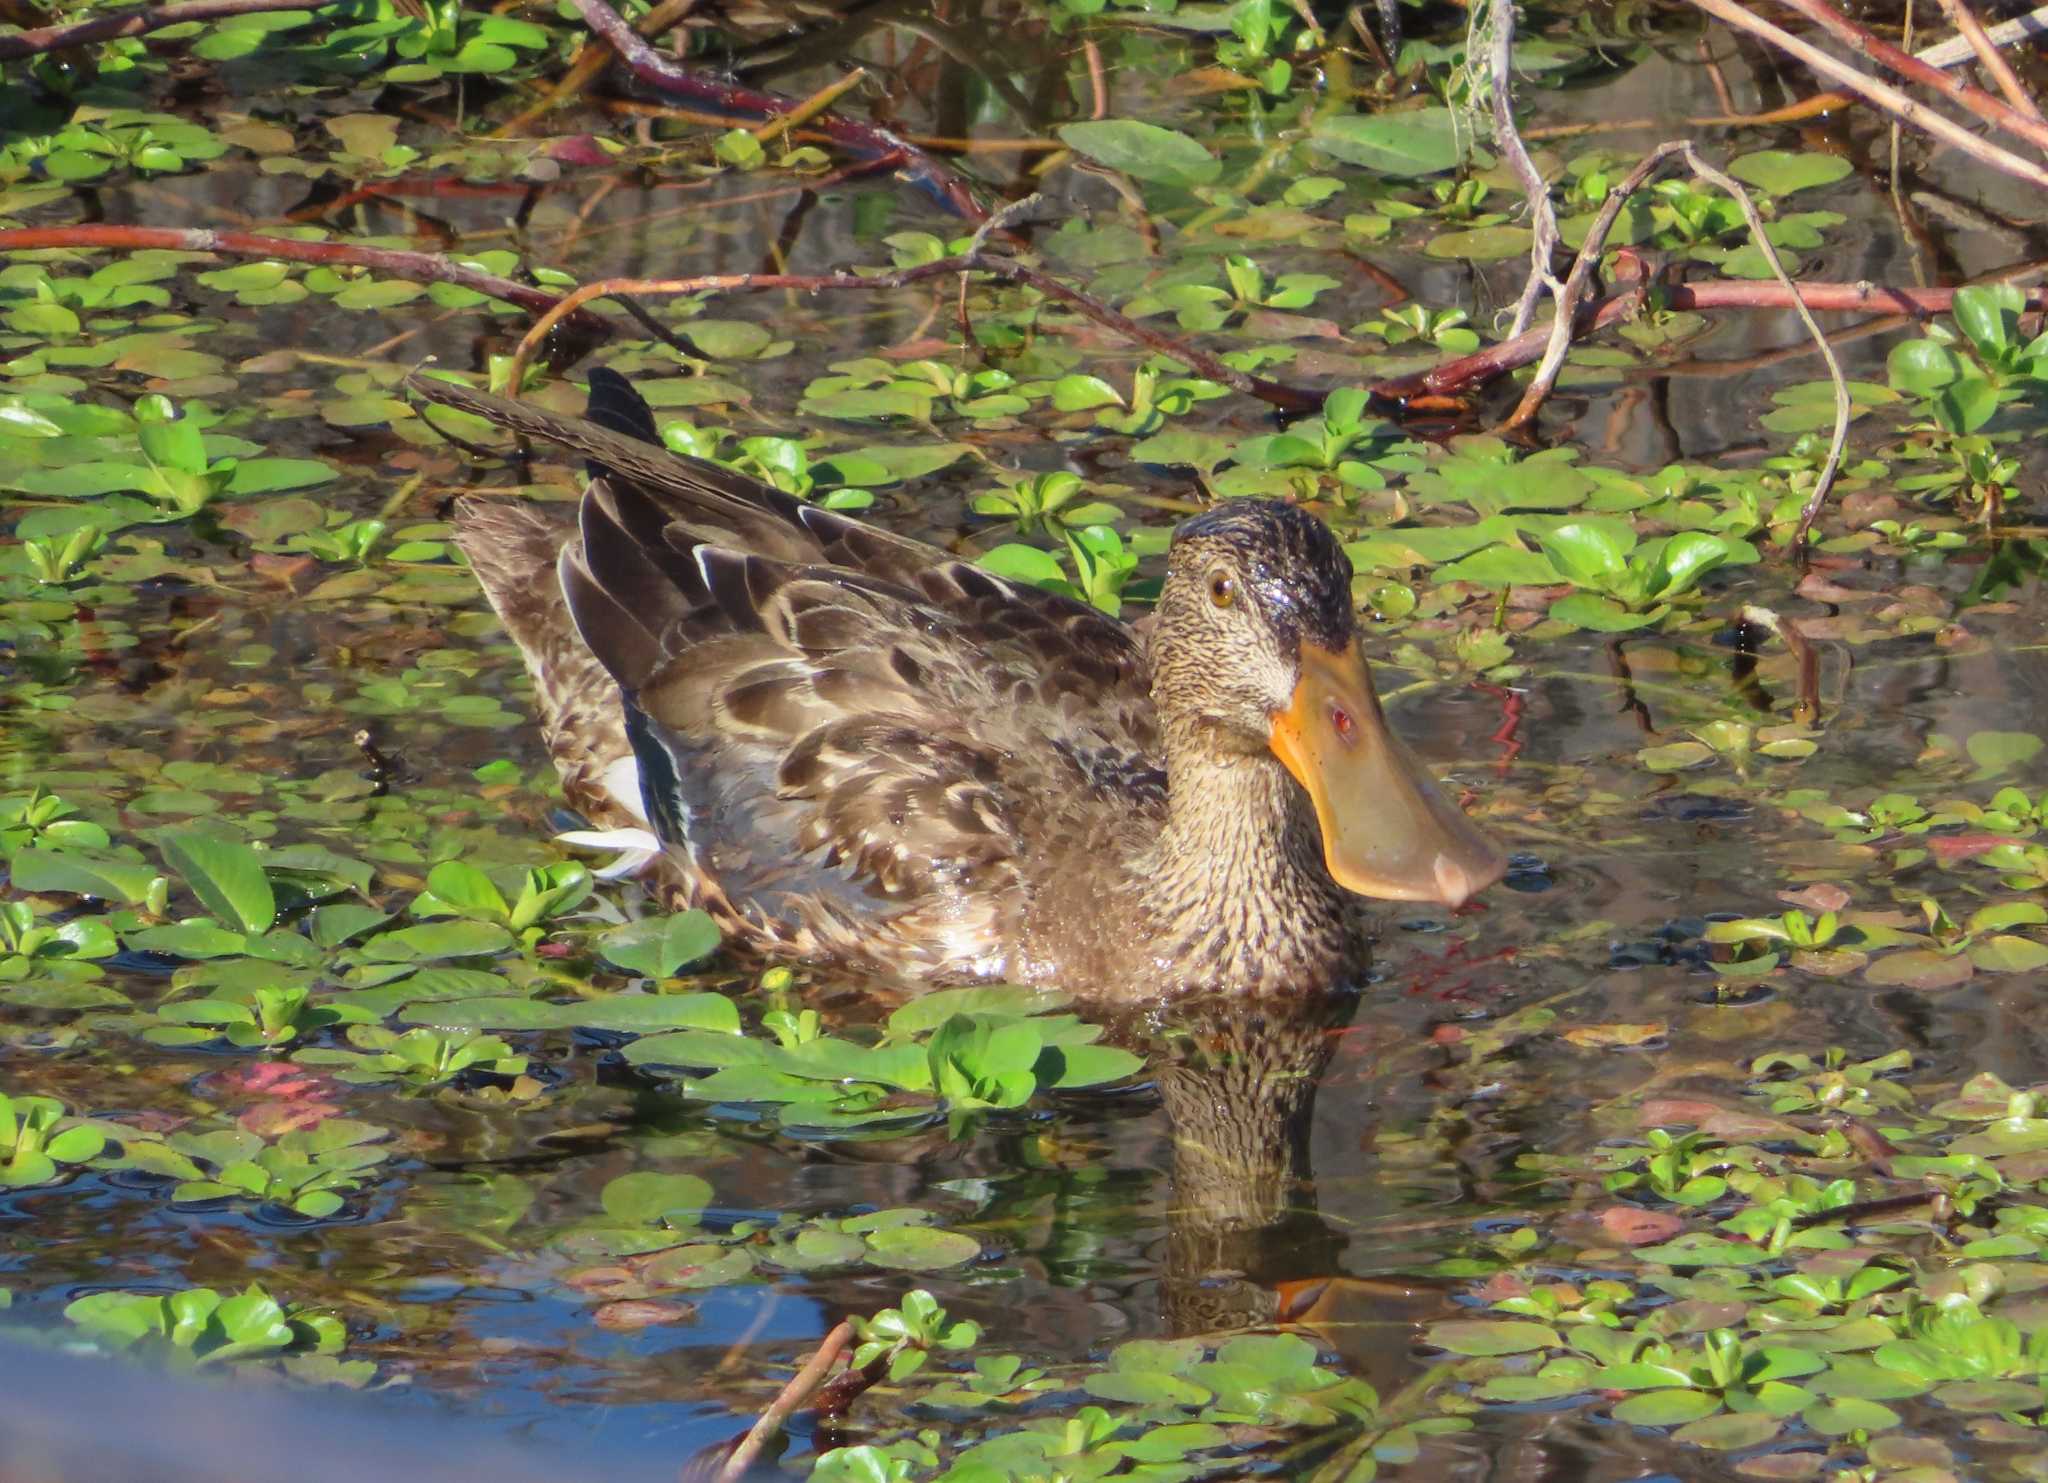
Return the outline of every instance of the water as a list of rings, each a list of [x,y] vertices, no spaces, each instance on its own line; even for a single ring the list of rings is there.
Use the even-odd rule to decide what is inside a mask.
[[[1395,725],[1522,859],[1507,884],[1461,914],[1390,908],[1373,978],[1355,1004],[1179,1007],[1112,1030],[1152,1059],[1137,1087],[1055,1098],[961,1138],[800,1139],[680,1097],[619,1059],[616,1037],[547,1030],[513,1037],[546,1075],[532,1092],[426,1094],[328,1084],[344,1113],[389,1128],[393,1157],[338,1220],[300,1224],[245,1205],[172,1207],[163,1181],[93,1173],[0,1200],[0,1271],[23,1326],[54,1329],[68,1300],[98,1287],[265,1286],[347,1315],[350,1359],[370,1359],[391,1415],[456,1411],[505,1434],[651,1471],[740,1431],[839,1316],[874,1312],[917,1284],[1036,1364],[1096,1358],[1118,1342],[1298,1323],[1333,1367],[1395,1395],[1431,1363],[1422,1325],[1477,1311],[1472,1282],[1439,1266],[1522,1228],[1573,1231],[1588,1197],[1521,1164],[1630,1133],[1642,1095],[1727,1097],[1763,1049],[1911,1051],[1919,1086],[1990,1071],[2021,1087],[2043,1079],[2038,972],[1986,973],[1941,990],[1791,972],[1732,988],[1710,921],[1778,915],[1786,892],[1839,884],[1854,910],[1907,912],[1938,896],[1955,919],[2006,893],[1982,866],[1895,860],[1900,839],[1850,840],[1799,811],[1894,792],[1984,804],[2002,782],[2040,790],[2039,762],[1979,763],[1969,739],[2036,728],[2048,672],[2032,574],[1988,602],[1958,605],[1993,555],[1981,543],[1937,561],[1841,554],[1819,574],[1849,591],[1803,600],[1782,557],[1718,577],[1698,618],[1669,633],[1536,635],[1506,687],[1382,667]],[[376,861],[379,904],[402,905],[437,859],[537,864],[555,804],[522,670],[471,584],[436,551],[355,572],[252,549],[264,505],[136,530],[61,613],[15,590],[0,611],[0,784],[53,790],[125,841],[165,823],[219,818],[279,843],[318,843]],[[830,270],[882,258],[885,232],[961,229],[885,179],[803,188],[781,178],[569,171],[533,195],[454,192],[318,206],[322,190],[236,155],[200,173],[84,191],[104,220],[273,229],[292,219],[469,253],[514,246],[581,277]],[[336,464],[312,516],[382,517],[400,540],[439,543],[453,495],[509,488],[517,475],[336,404],[387,393],[382,373],[430,359],[465,371],[508,349],[521,324],[472,309],[339,312],[326,296],[260,309],[177,291],[190,345],[219,360],[157,386],[182,399],[260,405],[264,451]],[[623,1173],[694,1173],[715,1192],[707,1224],[914,1206],[982,1243],[977,1262],[926,1276],[856,1267],[685,1289],[680,1321],[618,1332],[595,1324],[594,1265],[561,1243]],[[1728,316],[1669,365],[1574,375],[1544,417],[1544,435],[1609,466],[1752,465],[1789,441],[1758,426],[1776,391],[1820,374],[1785,315]],[[16,1004],[7,1010],[0,1086],[169,1130],[217,1126],[267,1099],[235,1078],[247,1056],[146,1044],[124,1008]],[[1843,150],[1860,174],[1825,200],[1850,219],[1804,261],[1822,279],[1943,279],[2042,254],[2025,202],[2003,181],[1954,171],[1920,186],[2017,219],[2011,228],[1958,227],[1952,210],[1900,245],[1867,120],[1835,118],[1808,127],[1708,135],[1715,147]],[[1044,133],[1065,43],[992,74],[974,37],[1014,34],[997,14],[935,18],[897,7],[858,25],[852,54],[887,70],[906,123],[941,134]],[[712,367],[741,397],[695,418],[747,436],[785,430],[807,384],[834,362],[917,347],[949,321],[951,286],[864,297],[733,296],[708,310],[794,342],[788,355]],[[1430,1437],[1404,1476],[1706,1477],[1703,1454],[1580,1408],[1490,1407],[1468,1433]],[[1125,488],[1130,510],[1191,492],[1105,435],[1061,439],[1031,420],[944,429],[969,455],[946,471],[884,492],[873,518],[948,545],[988,529],[966,506],[987,484],[980,461],[1037,471],[1075,465]],[[1783,646],[1734,647],[1733,620],[1747,602],[1795,615],[1820,649],[1818,752],[1658,773],[1638,755],[1715,724],[1788,725],[1801,697]],[[1689,37],[1531,105],[1530,128],[1655,115],[1657,129],[1612,136],[1621,149],[1716,107]],[[1485,310],[1513,298],[1515,261],[1480,268],[1372,247],[1373,264],[1425,303]],[[1252,245],[1267,272],[1328,271],[1341,283],[1313,312],[1349,326],[1383,304],[1378,277],[1345,267],[1351,249]],[[1049,218],[1117,223],[1123,207],[1101,176],[1066,171],[1050,182]],[[174,982],[125,958],[98,980],[141,1015]],[[374,111],[371,93],[270,104],[314,140],[323,116]],[[1198,409],[1196,425],[1237,438],[1272,429],[1255,404],[1229,398]],[[1138,37],[1125,33],[1118,107],[1158,86]],[[809,1002],[846,1021],[874,1017],[857,993],[803,976]],[[1845,343],[1847,374],[1881,383],[1887,338]],[[1789,84],[1724,57],[1740,89],[1767,108]],[[447,143],[446,99],[403,124],[408,139]],[[804,93],[836,75],[837,52],[771,82]],[[545,454],[523,483],[567,495],[576,473]],[[752,967],[735,964],[706,980],[763,1008]],[[96,383],[95,396],[133,394],[147,369]],[[387,761],[374,782],[358,730]]]

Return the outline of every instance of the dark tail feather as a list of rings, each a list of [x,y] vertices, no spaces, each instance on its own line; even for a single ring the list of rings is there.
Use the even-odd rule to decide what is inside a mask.
[[[589,373],[589,398],[584,418],[602,428],[644,442],[662,446],[651,408],[623,374],[604,367],[596,367]],[[586,459],[586,471],[591,479],[601,479],[618,472],[595,457]]]

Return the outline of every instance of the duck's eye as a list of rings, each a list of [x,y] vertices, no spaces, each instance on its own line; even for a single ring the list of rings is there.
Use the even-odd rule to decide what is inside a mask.
[[[1227,572],[1220,570],[1211,574],[1209,581],[1209,592],[1213,603],[1219,608],[1228,608],[1235,602],[1237,594],[1237,584],[1234,577]]]

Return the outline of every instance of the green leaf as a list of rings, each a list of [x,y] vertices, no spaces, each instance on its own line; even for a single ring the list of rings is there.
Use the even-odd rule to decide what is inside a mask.
[[[1641,1393],[1628,1397],[1614,1406],[1612,1413],[1615,1420],[1640,1426],[1669,1426],[1693,1423],[1714,1415],[1723,1408],[1719,1396],[1695,1390],[1666,1389]]]
[[[1821,1402],[1805,1409],[1801,1414],[1801,1421],[1824,1436],[1840,1436],[1855,1430],[1878,1431],[1899,1425],[1899,1414],[1877,1401],[1851,1397],[1843,1397]],[[2036,1391],[2035,1404],[2040,1400]]]
[[[310,487],[331,481],[337,477],[336,470],[317,460],[281,458],[252,458],[238,461],[226,486],[226,492],[235,495],[247,495]]]
[[[1464,581],[1495,588],[1555,585],[1561,578],[1546,555],[1509,545],[1493,545],[1437,568],[1433,574],[1438,581]]]
[[[1617,586],[1626,570],[1628,553],[1634,544],[1634,533],[1623,521],[1586,520],[1564,523],[1539,537],[1541,548],[1559,574],[1577,586],[1608,593]]]
[[[1999,401],[1997,390],[1987,378],[1974,375],[1967,375],[1945,387],[1935,396],[1936,417],[1953,432],[1964,435],[1973,434],[1990,421],[1998,409]]]
[[[1471,139],[1450,108],[1435,106],[1369,115],[1342,114],[1318,120],[1311,131],[1310,144],[1321,152],[1387,176],[1410,177],[1440,173],[1454,168],[1464,160]]]
[[[16,851],[10,862],[9,876],[14,887],[26,892],[63,892],[129,904],[143,903],[159,873],[151,866],[109,853],[78,850],[55,851],[26,846]]]
[[[1659,621],[1666,609],[1660,608],[1648,613],[1633,613],[1613,598],[1589,593],[1574,593],[1551,604],[1548,613],[1554,619],[1596,632],[1626,632],[1650,626]]]
[[[188,474],[203,474],[207,467],[202,431],[191,418],[181,416],[168,398],[151,393],[139,399],[135,407],[138,440],[145,455],[156,467]]]
[[[1516,1354],[1557,1346],[1559,1342],[1556,1332],[1546,1324],[1513,1320],[1453,1320],[1432,1324],[1427,1332],[1428,1341],[1452,1353],[1470,1356],[1494,1356]]]
[[[699,909],[669,915],[646,917],[607,932],[597,943],[598,950],[606,959],[621,968],[657,979],[671,978],[684,966],[710,955],[720,944],[720,931],[711,917]]]
[[[1065,124],[1057,131],[1063,143],[1088,158],[1141,180],[1172,186],[1189,187],[1209,184],[1221,177],[1222,165],[1201,144],[1184,134],[1131,118]]]
[[[1774,195],[1779,195],[1830,184],[1848,176],[1853,168],[1850,160],[1837,155],[1817,153],[1794,153],[1776,150],[1765,150],[1739,156],[1728,165],[1728,173],[1736,179]]]
[[[1972,780],[1979,781],[2008,772],[2032,760],[2043,748],[2042,738],[2032,733],[1985,731],[1972,733],[1966,743],[1966,751],[1978,769]]]
[[[1930,339],[1914,339],[1895,345],[1887,357],[1887,372],[1890,382],[1899,389],[1915,395],[1930,396],[1955,381],[1960,373],[1960,366],[1954,355],[1944,346]]]
[[[1442,233],[1430,239],[1423,248],[1429,257],[1480,262],[1494,261],[1524,255],[1529,251],[1533,235],[1529,228],[1510,225],[1494,225]]]
[[[2000,283],[1987,285],[1969,285],[1958,289],[1953,299],[1952,312],[1958,326],[1975,346],[1989,358],[1994,359],[2010,346],[2009,323],[2016,323],[2024,302],[2018,290],[2010,284]]]
[[[904,1225],[873,1231],[866,1235],[868,1260],[874,1265],[896,1270],[915,1271],[933,1271],[960,1265],[976,1258],[981,1252],[980,1242],[965,1234],[934,1229],[919,1225]]]
[[[239,924],[242,930],[253,935],[267,932],[277,917],[276,898],[257,852],[246,844],[195,831],[183,831],[162,836],[159,843],[167,863],[178,873],[211,915]]]
[[[1065,570],[1056,556],[1044,550],[1019,543],[1008,543],[995,547],[978,558],[977,564],[992,573],[1034,585],[1046,585],[1063,582],[1066,576]]]
[[[2000,934],[1972,943],[1969,949],[1970,960],[1978,969],[1989,972],[2030,972],[2048,966],[2048,946],[2016,935]]]
[[[1670,537],[1657,552],[1648,589],[1648,596],[1670,600],[1688,591],[1708,572],[1729,561],[1730,549],[1720,537],[1697,531],[1682,531]]]
[[[427,886],[430,893],[462,915],[502,921],[508,916],[510,909],[501,892],[483,871],[467,863],[453,860],[440,863],[428,873]]]
[[[623,1224],[642,1225],[679,1215],[682,1223],[694,1225],[715,1196],[711,1184],[695,1175],[654,1171],[636,1171],[611,1179],[602,1190],[601,1203],[606,1213]]]
[[[374,962],[405,963],[474,956],[493,956],[513,946],[512,934],[496,924],[459,919],[426,923],[409,928],[381,933],[370,939],[358,950],[364,959]]]
[[[526,1030],[584,1028],[643,1034],[691,1029],[728,1034],[739,1031],[738,1013],[730,1000],[718,994],[659,995],[634,993],[552,1002],[509,996],[430,1001],[406,1006],[400,1017],[402,1023],[454,1030]]]
[[[1778,1418],[1763,1412],[1745,1413],[1716,1415],[1681,1426],[1673,1435],[1674,1441],[1711,1450],[1733,1451],[1761,1446],[1778,1435],[1783,1426]]]

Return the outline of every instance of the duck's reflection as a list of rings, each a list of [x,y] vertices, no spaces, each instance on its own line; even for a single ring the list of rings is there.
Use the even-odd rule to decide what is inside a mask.
[[[1336,1271],[1345,1241],[1318,1213],[1310,1156],[1310,1133],[1318,1084],[1339,1033],[1357,1011],[1358,995],[1348,993],[1255,1000],[1196,997],[1115,1027],[1114,1034],[1147,1053],[1169,1120],[1172,1143],[1172,1192],[1162,1290],[1164,1328],[1180,1337],[1269,1324],[1281,1316],[1296,1283],[1323,1279]]]

